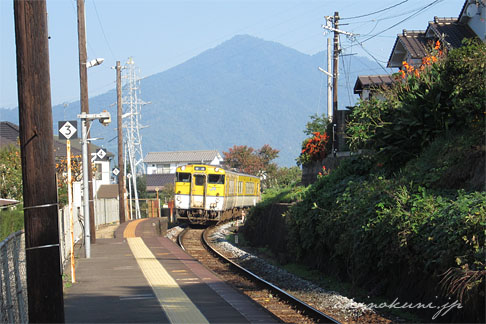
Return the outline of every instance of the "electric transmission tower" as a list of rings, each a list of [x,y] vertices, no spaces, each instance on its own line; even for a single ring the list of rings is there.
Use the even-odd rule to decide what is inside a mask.
[[[124,92],[122,100],[124,114],[123,115],[123,128],[125,132],[125,148],[126,154],[125,156],[128,161],[125,165],[130,164],[130,176],[125,172],[127,176],[130,190],[128,191],[131,193],[133,189],[135,204],[135,219],[141,218],[137,188],[137,177],[145,173],[145,168],[143,162],[142,139],[139,131],[144,128],[141,124],[141,107],[147,103],[140,99],[140,80],[137,73],[139,69],[135,67],[134,60],[130,57],[124,68],[125,74],[122,78],[126,80],[123,88]],[[131,204],[130,202],[130,214],[132,213]]]

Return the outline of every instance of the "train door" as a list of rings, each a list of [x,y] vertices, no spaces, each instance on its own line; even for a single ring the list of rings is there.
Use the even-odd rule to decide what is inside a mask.
[[[191,189],[191,201],[190,206],[191,208],[200,209],[204,209],[205,204],[206,188],[206,176],[205,174],[201,174],[195,173],[192,178]]]

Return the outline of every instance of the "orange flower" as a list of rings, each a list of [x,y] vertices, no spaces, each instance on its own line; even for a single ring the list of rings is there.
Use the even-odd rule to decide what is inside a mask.
[[[441,44],[439,40],[437,40],[435,44],[434,50],[435,49],[436,50],[440,49]]]

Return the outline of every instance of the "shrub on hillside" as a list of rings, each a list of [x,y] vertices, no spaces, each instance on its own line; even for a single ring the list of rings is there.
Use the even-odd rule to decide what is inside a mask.
[[[302,202],[292,207],[289,213],[289,247],[299,259],[312,264],[322,270],[344,278],[359,286],[373,289],[374,293],[407,296],[423,302],[423,298],[439,295],[441,275],[452,269],[462,267],[480,273],[485,270],[484,257],[484,222],[486,218],[486,192],[466,193],[460,190],[456,197],[450,198],[430,193],[423,187],[417,191],[396,181],[372,175],[368,177],[335,179],[325,178],[319,180],[315,190],[309,189]],[[471,309],[471,301],[485,297],[478,295],[484,287],[484,277],[469,283],[459,301]],[[448,290],[445,297],[460,298]]]
[[[486,85],[486,46],[483,42],[470,40],[463,47],[450,51],[447,57],[429,62],[424,67],[419,69],[411,70],[404,80],[395,82],[393,86],[382,93],[387,100],[367,100],[361,101],[353,108],[348,127],[348,134],[350,138],[351,147],[355,149],[364,148],[371,148],[377,153],[377,157],[384,163],[386,168],[390,170],[397,170],[410,160],[419,156],[421,151],[439,136],[452,130],[471,128],[484,133]]]

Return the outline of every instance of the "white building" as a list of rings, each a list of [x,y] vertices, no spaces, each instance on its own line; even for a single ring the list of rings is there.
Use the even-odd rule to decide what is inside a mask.
[[[146,165],[147,175],[156,174],[175,174],[177,167],[193,163],[197,163],[213,165],[220,165],[223,159],[219,152],[215,150],[208,150],[204,151],[186,151],[164,152],[151,152],[144,158],[144,162]]]

